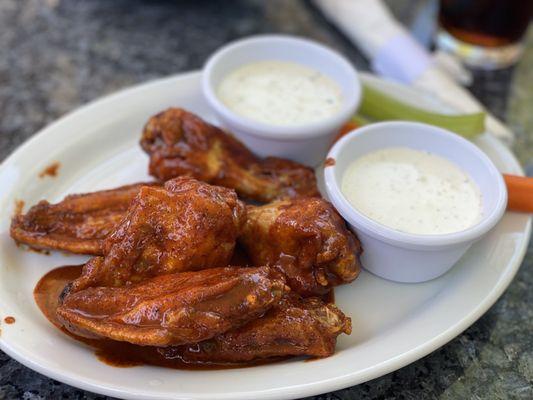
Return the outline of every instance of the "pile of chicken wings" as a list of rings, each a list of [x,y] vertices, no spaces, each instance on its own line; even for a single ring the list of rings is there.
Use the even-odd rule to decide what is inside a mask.
[[[42,200],[25,214],[14,216],[10,233],[15,241],[35,248],[59,250],[95,256],[84,265],[81,276],[66,286],[59,299],[57,315],[64,327],[74,334],[89,338],[104,338],[146,346],[158,346],[189,363],[240,363],[280,356],[301,356],[324,357],[334,354],[337,335],[351,333],[351,321],[335,305],[323,300],[333,287],[353,281],[360,271],[360,243],[330,203],[319,197],[314,170],[293,161],[271,157],[260,159],[229,134],[182,109],[171,108],[150,118],[143,131],[141,145],[150,158],[149,171],[156,180],[93,193],[73,195],[54,205]],[[249,260],[243,265],[234,261],[236,252],[244,252]]]

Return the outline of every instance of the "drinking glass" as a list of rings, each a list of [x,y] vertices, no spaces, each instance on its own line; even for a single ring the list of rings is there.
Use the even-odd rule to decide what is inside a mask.
[[[485,69],[495,69],[507,67],[515,63],[521,56],[523,49],[523,44],[522,40],[530,22],[533,9],[533,0],[440,0],[439,17],[440,28],[437,37],[437,46],[442,49],[458,56],[465,64]]]

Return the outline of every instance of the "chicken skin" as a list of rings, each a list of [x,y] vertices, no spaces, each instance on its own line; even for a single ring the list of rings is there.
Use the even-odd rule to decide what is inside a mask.
[[[141,142],[141,146],[150,157],[149,173],[161,182],[184,174],[209,183],[234,189],[241,197],[261,202],[269,202],[277,198],[303,196],[319,196],[314,173],[312,169],[292,161],[273,157],[259,159],[234,137],[205,122],[195,115],[179,108],[171,108],[152,117],[144,127]]]
[[[292,161],[271,157],[261,160],[251,153],[245,146],[232,136],[205,122],[196,116],[182,109],[170,109],[150,118],[144,129],[141,145],[150,156],[150,173],[161,181],[184,175],[209,183],[235,189],[241,197],[261,202],[268,202],[277,198],[303,196],[319,196],[313,170]],[[80,254],[103,255],[103,241],[115,228],[125,215],[129,205],[142,185],[160,186],[161,183],[126,185],[115,189],[67,196],[64,200],[54,205],[42,200],[25,214],[13,217],[10,234],[16,242],[40,249],[60,250]]]
[[[130,204],[142,186],[157,185],[153,183],[142,183],[120,187],[115,189],[67,196],[64,200],[56,204],[51,204],[46,201],[41,201],[25,214],[14,216],[11,225],[10,234],[17,243],[22,243],[38,249],[53,249],[82,254],[98,255],[102,254],[102,242],[118,224],[125,214]]]
[[[351,320],[347,317],[333,304],[326,304],[318,298],[311,298],[303,299],[296,295],[289,294],[285,296],[281,302],[275,306],[263,317],[252,321],[243,326],[199,343],[168,348],[164,350],[164,356],[178,358],[188,363],[243,363],[255,360],[275,357],[300,356],[327,357],[335,352],[336,338],[342,333],[351,334]]]
[[[77,335],[92,338],[106,338],[141,345],[164,346],[194,343],[209,339],[261,316],[280,301],[288,290],[281,275],[267,267],[261,268],[216,268],[208,270],[178,273],[163,275],[124,287],[92,287],[67,295],[57,309],[58,318],[68,330]]]
[[[292,290],[304,296],[324,295],[334,286],[352,281],[358,276],[360,269],[359,257],[362,251],[359,241],[346,227],[345,223],[330,203],[320,198],[297,198],[276,201],[260,207],[249,206],[245,225],[239,240],[254,265],[264,265],[273,266],[286,275],[288,284]]]
[[[337,336],[351,333],[351,320],[333,304],[326,303],[322,298],[335,286],[353,281],[360,272],[361,245],[331,204],[320,197],[313,169],[292,161],[273,157],[262,159],[253,154],[236,138],[183,109],[171,108],[150,118],[143,130],[141,145],[150,158],[149,172],[158,182],[125,186],[116,189],[69,196],[55,205],[42,200],[25,214],[13,217],[10,235],[19,243],[42,249],[55,249],[96,256],[75,272],[42,286],[54,288],[42,309],[53,321],[89,343],[103,343],[110,348],[117,344],[132,349],[150,359],[195,364],[242,364],[258,360],[292,356],[326,357],[334,354]],[[254,203],[269,203],[261,206],[244,204],[238,196]]]
[[[213,186],[187,177],[182,177],[166,182],[164,187],[141,187],[122,221],[103,243],[103,257],[95,257],[84,266],[82,276],[73,282],[69,290],[76,291],[95,286],[120,286],[159,275],[228,265],[233,253],[237,237],[240,233],[246,214],[245,206],[238,200],[234,191],[226,188]]]

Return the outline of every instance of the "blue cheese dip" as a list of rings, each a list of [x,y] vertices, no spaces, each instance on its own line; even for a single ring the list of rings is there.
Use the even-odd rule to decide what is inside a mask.
[[[281,61],[261,61],[244,65],[234,70],[223,78],[217,89],[217,96],[229,109],[240,115],[266,124],[283,126],[307,124],[325,119],[337,113],[341,108],[343,99],[340,87],[335,81],[318,71],[297,63]]]
[[[482,216],[482,198],[479,188],[465,172],[452,162],[442,157],[426,152],[404,147],[391,147],[371,152],[353,161],[346,170],[342,178],[341,189],[349,203],[368,218],[398,231],[415,234],[445,234],[464,230],[476,224]]]

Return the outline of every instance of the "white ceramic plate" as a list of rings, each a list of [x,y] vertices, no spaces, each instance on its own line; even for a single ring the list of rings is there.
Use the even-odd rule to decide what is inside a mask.
[[[135,87],[97,101],[63,118],[41,131],[9,157],[0,168],[0,317],[15,316],[16,324],[2,324],[0,341],[1,349],[28,367],[57,380],[97,393],[131,399],[252,399],[297,398],[347,387],[378,377],[419,359],[446,343],[478,319],[496,300],[508,285],[519,267],[529,239],[530,221],[526,215],[507,213],[499,225],[471,249],[453,269],[441,278],[422,284],[403,284],[388,282],[364,271],[355,283],[336,289],[336,300],[341,309],[352,318],[354,329],[351,336],[340,336],[335,356],[310,362],[295,360],[251,368],[208,371],[182,371],[145,366],[116,369],[97,360],[91,349],[71,339],[52,326],[40,312],[33,300],[32,291],[40,277],[56,266],[79,263],[87,258],[54,254],[47,256],[17,249],[7,232],[16,199],[22,199],[29,205],[43,198],[57,202],[69,193],[92,191],[147,179],[147,159],[138,146],[141,129],[149,116],[169,106],[182,106],[208,119],[214,119],[200,92],[200,73],[190,73],[160,80]],[[482,136],[478,142],[503,172],[522,173],[518,163],[507,149],[489,136]],[[447,111],[441,105],[410,89],[366,76],[366,80],[402,97],[441,111]],[[52,161],[59,161],[62,165],[56,178],[38,179],[37,174]]]

